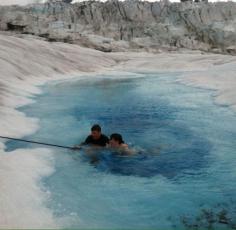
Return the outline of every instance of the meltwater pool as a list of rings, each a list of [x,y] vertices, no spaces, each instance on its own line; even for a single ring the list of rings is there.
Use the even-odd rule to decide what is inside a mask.
[[[123,76],[110,75],[83,77],[78,80],[63,82],[52,82],[42,87],[43,94],[36,97],[36,103],[20,108],[27,116],[39,118],[40,129],[34,134],[24,138],[43,142],[71,146],[82,142],[89,133],[91,125],[98,123],[103,127],[103,133],[108,135],[114,132],[121,133],[128,144],[136,150],[137,154],[130,157],[121,156],[107,150],[102,150],[97,153],[99,159],[95,164],[91,162],[85,151],[72,151],[53,148],[54,156],[54,172],[49,176],[41,179],[40,185],[43,191],[50,191],[50,196],[45,205],[53,211],[55,217],[62,227],[86,229],[194,229],[212,228],[217,229],[232,229],[236,227],[236,115],[229,108],[216,105],[213,101],[214,91],[192,88],[179,84],[175,81],[179,73],[165,73],[139,74],[131,73]],[[8,151],[18,148],[37,148],[38,146],[13,142],[8,142]]]

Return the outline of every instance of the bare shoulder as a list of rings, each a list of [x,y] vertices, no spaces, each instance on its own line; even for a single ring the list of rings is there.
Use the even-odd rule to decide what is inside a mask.
[[[122,144],[122,148],[124,151],[126,155],[132,155],[136,153],[134,149],[128,148],[130,147],[126,144]]]
[[[126,148],[130,147],[126,144],[124,142],[122,145],[121,143],[121,147]]]

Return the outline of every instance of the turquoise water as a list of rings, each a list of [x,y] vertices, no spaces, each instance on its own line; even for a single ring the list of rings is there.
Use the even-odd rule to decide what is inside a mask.
[[[20,109],[29,116],[40,118],[40,129],[27,139],[69,146],[82,142],[89,133],[91,125],[95,123],[101,124],[104,133],[108,135],[114,132],[122,133],[126,142],[138,152],[134,157],[123,157],[107,150],[96,152],[98,162],[93,164],[85,151],[76,152],[67,150],[53,149],[55,153],[54,172],[51,176],[42,179],[41,186],[51,192],[51,197],[46,205],[52,210],[56,218],[65,217],[61,227],[88,228],[102,229],[107,228],[147,228],[151,229],[200,228],[212,227],[222,229],[234,228],[236,217],[236,141],[236,115],[228,108],[215,105],[212,98],[215,92],[183,86],[175,82],[177,74],[141,74],[136,77],[124,77],[117,79],[108,75],[95,78],[80,79],[78,81],[48,84],[42,88],[45,93],[37,97],[37,102]],[[8,149],[10,151],[16,148],[34,148],[38,146],[9,142]]]

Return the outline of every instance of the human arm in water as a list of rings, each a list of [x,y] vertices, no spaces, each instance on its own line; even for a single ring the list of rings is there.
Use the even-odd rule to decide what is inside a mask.
[[[129,148],[128,144],[124,144],[126,143],[122,144],[121,143],[120,150],[124,155],[133,155],[137,152],[133,149]]]

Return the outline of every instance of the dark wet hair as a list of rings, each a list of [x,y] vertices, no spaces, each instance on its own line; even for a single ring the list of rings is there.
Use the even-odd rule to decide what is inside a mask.
[[[119,142],[119,144],[125,143],[124,142],[121,134],[115,133],[114,133],[110,135],[110,140],[113,139]]]
[[[96,124],[94,124],[91,129],[91,131],[96,131],[101,132],[101,128],[100,125]]]

